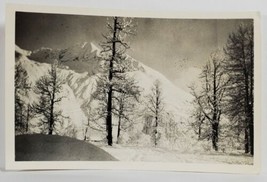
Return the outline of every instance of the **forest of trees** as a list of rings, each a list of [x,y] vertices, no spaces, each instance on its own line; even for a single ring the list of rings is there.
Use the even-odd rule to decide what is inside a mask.
[[[200,87],[195,86],[191,86],[191,93],[194,98],[192,105],[194,107],[190,124],[191,129],[195,131],[198,140],[206,140],[210,141],[211,147],[216,151],[220,150],[218,143],[223,140],[221,132],[225,125],[221,125],[223,119],[228,121],[227,132],[232,133],[237,137],[242,138],[245,153],[254,154],[254,117],[253,113],[254,93],[254,47],[253,43],[254,33],[252,24],[243,24],[238,27],[236,31],[230,34],[223,51],[216,51],[212,53],[203,68],[199,78]],[[140,98],[142,93],[134,78],[129,76],[128,72],[133,71],[131,59],[125,52],[130,48],[129,43],[129,36],[135,35],[135,26],[132,18],[113,17],[108,20],[106,25],[107,31],[103,36],[104,41],[100,43],[102,49],[99,58],[101,61],[101,74],[98,75],[96,89],[92,95],[94,100],[98,101],[97,108],[92,108],[88,105],[87,112],[88,121],[85,127],[85,134],[84,140],[87,140],[88,131],[91,126],[89,122],[95,122],[104,121],[105,128],[98,128],[106,131],[106,141],[108,145],[112,146],[114,142],[113,136],[117,135],[117,142],[119,145],[122,132],[133,126],[136,113],[134,113],[136,107],[141,104]],[[35,85],[31,85],[28,80],[28,74],[21,64],[16,64],[15,73],[15,126],[16,134],[28,133],[29,127],[29,120],[35,116],[40,118],[44,133],[51,135],[56,133],[55,126],[61,123],[64,117],[60,108],[56,107],[63,99],[62,93],[62,88],[66,81],[60,76],[57,62],[55,62],[48,71],[47,74],[41,77],[36,81]],[[149,135],[154,146],[158,146],[162,134],[172,143],[178,141],[179,135],[177,135],[179,127],[172,114],[165,110],[165,106],[162,85],[159,80],[156,80],[150,89],[150,93],[144,97],[145,101],[146,111],[143,115],[144,124],[143,133]],[[25,101],[29,90],[32,90],[38,97],[38,101],[31,104]],[[117,127],[117,133],[113,134],[113,127]]]
[[[253,109],[254,96],[253,93],[254,78],[253,69],[254,62],[253,45],[253,24],[241,24],[238,28],[236,32],[231,33],[229,36],[223,52],[220,57],[212,54],[211,58],[203,69],[200,77],[202,85],[201,90],[197,92],[195,87],[191,87],[192,93],[195,99],[193,104],[197,105],[193,114],[194,119],[193,126],[196,129],[200,139],[211,139],[214,150],[218,151],[218,142],[220,134],[220,122],[221,114],[228,118],[230,122],[229,132],[230,132],[239,137],[244,136],[243,142],[245,151],[247,153],[254,154],[254,132]]]

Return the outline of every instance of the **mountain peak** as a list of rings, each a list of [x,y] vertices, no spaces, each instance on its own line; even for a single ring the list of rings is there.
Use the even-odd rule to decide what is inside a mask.
[[[25,50],[20,48],[19,46],[15,45],[15,52],[21,55],[26,56],[26,57],[31,55],[33,53],[31,51]]]
[[[67,67],[70,69],[75,71],[79,73],[86,72],[90,75],[95,74],[97,71],[99,67],[99,63],[97,57],[99,56],[100,52],[100,48],[97,47],[94,43],[90,43],[86,41],[85,42],[81,42],[74,44],[73,45],[63,49],[53,49],[45,47],[43,47],[34,51],[33,52],[30,57],[32,60],[43,63],[52,63],[55,59],[59,61],[62,65]],[[79,64],[76,63],[79,62]]]

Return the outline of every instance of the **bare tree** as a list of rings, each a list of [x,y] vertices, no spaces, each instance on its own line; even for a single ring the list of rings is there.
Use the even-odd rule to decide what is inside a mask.
[[[104,110],[103,107],[100,107],[96,108],[92,107],[93,103],[93,99],[99,94],[94,93],[92,96],[93,96],[90,100],[89,102],[82,106],[83,110],[86,114],[87,118],[87,123],[85,123],[84,128],[84,140],[90,140],[89,135],[90,137],[90,129],[102,132],[105,128],[97,122],[99,122],[99,119],[105,118],[103,110]],[[93,86],[92,89],[93,91]],[[101,93],[100,95],[102,95]]]
[[[153,129],[152,138],[154,142],[154,145],[157,146],[159,138],[160,138],[160,134],[158,130],[158,127],[159,125],[162,121],[162,117],[164,109],[164,105],[163,100],[162,89],[159,80],[156,80],[153,84],[151,91],[151,92],[147,97],[147,105],[146,105],[149,112],[150,116],[154,118],[153,123]]]
[[[179,138],[179,127],[177,122],[175,122],[174,117],[171,113],[167,112],[166,114],[167,115],[163,117],[166,118],[164,123],[165,135],[166,139],[170,142],[172,149],[173,147]]]
[[[229,80],[225,74],[223,68],[222,63],[224,58],[216,52],[212,54],[210,59],[203,69],[200,77],[203,82],[202,87],[199,93],[197,93],[195,88],[191,87],[192,93],[195,99],[194,102],[198,108],[198,111],[201,111],[201,115],[199,112],[197,115],[197,122],[202,122],[207,121],[209,126],[209,134],[205,136],[211,138],[213,150],[217,151],[218,150],[219,128],[220,118],[222,113],[223,101],[225,95],[225,91],[228,84]],[[202,114],[205,118],[205,121],[202,117]]]
[[[139,101],[140,91],[136,84],[134,80],[130,78],[129,78],[123,83],[123,87],[126,92],[124,92],[117,94],[114,98],[115,100],[113,109],[114,113],[118,118],[118,122],[117,139],[117,143],[119,143],[120,136],[121,134],[121,130],[125,130],[132,126],[133,122],[132,118],[134,114],[136,105]]]
[[[15,66],[15,127],[16,133],[23,133],[28,132],[28,123],[31,116],[31,112],[29,104],[26,103],[25,100],[28,96],[28,93],[31,87],[31,86],[28,80],[29,80],[29,78],[27,72],[22,66],[21,62],[18,62]]]
[[[108,145],[113,145],[112,126],[113,126],[112,119],[112,115],[114,108],[113,104],[115,96],[118,93],[128,94],[130,91],[125,89],[122,85],[123,81],[127,81],[127,78],[125,77],[126,73],[130,70],[127,64],[129,63],[129,59],[126,54],[125,55],[126,50],[130,48],[126,41],[127,36],[133,34],[133,28],[132,19],[130,18],[113,17],[111,23],[108,21],[107,25],[108,33],[103,36],[105,40],[101,44],[102,49],[101,53],[101,57],[104,61],[102,66],[103,74],[98,81],[98,88],[96,92],[99,93],[97,98],[102,101],[102,108],[105,108],[106,112],[102,112],[106,117],[106,123],[107,139]],[[99,94],[104,94],[102,96]]]
[[[198,140],[202,140],[208,137],[209,135],[209,131],[208,133],[205,127],[206,123],[205,122],[206,117],[205,116],[200,108],[199,106],[198,108],[198,104],[195,99],[192,103],[197,105],[197,107],[195,107],[192,113],[192,117],[191,115],[193,121],[190,123],[192,128],[193,128],[195,132],[198,136]]]
[[[59,103],[60,103],[63,97],[59,95],[62,90],[62,84],[64,83],[63,79],[59,77],[58,72],[57,63],[53,63],[55,64],[51,64],[51,67],[47,75],[42,76],[39,80],[36,81],[36,84],[34,88],[34,92],[39,96],[39,101],[33,106],[36,113],[42,116],[42,121],[48,128],[48,134],[52,136],[54,128],[55,127],[55,123],[60,121],[60,117],[62,117],[62,111],[55,107]]]
[[[254,46],[253,39],[254,35],[253,28],[253,22],[247,24],[241,24],[235,32],[229,35],[227,43],[224,51],[227,56],[225,63],[225,70],[231,78],[230,86],[228,90],[228,107],[227,112],[233,122],[238,130],[243,130],[244,134],[245,152],[248,153],[254,154],[254,131],[253,110],[254,94],[253,96],[254,74]]]

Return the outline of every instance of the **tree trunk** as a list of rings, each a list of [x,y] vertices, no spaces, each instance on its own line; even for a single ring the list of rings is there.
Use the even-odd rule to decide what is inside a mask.
[[[27,112],[26,121],[25,132],[28,133],[29,127],[30,111],[30,105],[28,104],[27,108]]]
[[[117,139],[117,144],[119,144],[119,140],[121,128],[121,117],[119,114],[118,126]]]
[[[251,133],[250,132],[250,125],[251,121],[249,120],[251,120],[250,116],[250,112],[249,95],[248,77],[248,73],[245,69],[244,73],[245,75],[245,87],[246,91],[245,102],[245,127],[246,125],[245,132],[245,153],[249,153],[249,149],[251,145],[250,140]]]
[[[50,115],[49,124],[49,133],[47,134],[52,135],[53,133],[53,129],[54,125],[53,127],[54,123],[54,100],[55,94],[54,92],[53,92],[52,96],[53,94],[51,101]]]
[[[49,128],[49,135],[52,135],[53,133],[53,129],[55,120],[54,115],[54,110],[55,98],[56,90],[57,78],[56,67],[51,66],[53,67],[51,69],[52,73],[52,79],[53,83],[52,87],[53,85],[52,92],[52,98],[50,100],[51,104],[50,109],[50,113]]]
[[[23,106],[21,102],[19,105],[20,108],[19,113],[20,113],[19,116],[19,129],[23,131]]]
[[[212,125],[212,145],[214,150],[217,151],[218,151],[218,144],[217,146],[218,140],[218,125],[220,125],[216,122],[215,121]]]
[[[53,113],[53,106],[52,106],[50,115],[49,128],[49,133],[47,134],[52,135],[53,133],[53,126],[54,120],[53,116],[54,118]]]
[[[88,128],[87,126],[85,132],[84,137],[84,141],[88,140],[87,139],[87,134]]]
[[[84,136],[84,141],[88,140],[87,139],[87,135],[88,129],[90,125],[90,121],[88,117],[88,122],[86,128]]]
[[[155,146],[157,146],[157,137],[158,131],[157,130],[158,126],[158,122],[159,110],[159,106],[160,108],[159,103],[160,105],[159,101],[160,103],[159,98],[159,93],[160,95],[158,88],[156,91],[156,108],[155,112],[156,110],[155,115],[155,132],[154,130],[155,134],[154,132],[155,136]]]
[[[50,123],[49,129],[49,133],[47,134],[52,135],[53,134],[53,130],[51,125]]]
[[[250,58],[251,65],[250,76],[250,108],[250,123],[249,127],[250,133],[250,143],[251,147],[250,151],[251,155],[254,155],[254,116],[253,112],[254,110],[254,93],[253,95],[254,87],[254,52],[253,50],[254,46],[253,41],[251,41],[251,45],[250,50],[251,51]]]
[[[201,125],[200,123],[198,130],[198,140],[202,139],[201,138]]]
[[[245,153],[249,153],[249,138],[248,133],[248,129],[246,126],[245,131],[245,141],[244,139],[245,145]]]
[[[212,103],[214,108],[213,115],[212,132],[212,144],[215,151],[218,151],[218,144],[217,146],[218,140],[218,133],[219,119],[218,119],[220,115],[219,113],[217,97],[217,80],[216,81],[217,70],[216,65],[215,67],[214,65],[213,76],[213,103]],[[215,63],[213,64],[215,65]]]
[[[107,127],[106,130],[107,128],[107,139],[108,145],[112,146],[113,141],[112,140],[112,86],[110,86],[110,89],[108,93],[108,98],[107,113],[107,119],[106,123]]]
[[[250,138],[249,136],[250,142],[250,154],[253,155],[254,155],[254,126],[252,118],[249,126],[249,130]]]
[[[154,142],[155,146],[157,146],[157,136],[158,130],[157,132],[158,122],[158,118],[156,115],[155,120],[155,126],[154,135],[155,139],[154,137],[155,141]]]
[[[112,94],[113,90],[112,85],[110,85],[109,88],[108,95],[107,112],[106,124],[107,126],[107,137],[108,145],[112,146],[113,143],[112,138]],[[110,84],[111,84],[113,76],[113,62],[116,56],[116,50],[117,28],[117,17],[115,17],[114,20],[113,34],[112,47],[112,56],[109,62],[110,63],[109,68],[109,80]]]
[[[202,128],[202,126],[204,119],[201,118],[201,113],[199,113],[199,119],[198,117],[199,122],[198,127],[198,140],[201,140]]]
[[[51,101],[50,115],[49,124],[49,133],[47,134],[52,135],[53,133],[53,129],[54,125],[53,127],[54,123],[54,101],[55,93],[51,94],[53,95]]]
[[[250,116],[252,111],[250,105],[250,101],[251,101],[250,97],[250,93],[251,91],[249,88],[249,73],[246,61],[246,57],[244,43],[243,41],[242,47],[243,55],[242,54],[243,60],[243,72],[244,76],[245,90],[245,127],[246,125],[245,132],[245,153],[249,153],[251,151],[248,149],[252,148],[251,145],[253,142],[251,144],[251,139],[252,141],[254,137],[252,136],[253,132],[249,131],[251,130],[249,129],[254,127],[250,126],[251,124],[251,120]]]

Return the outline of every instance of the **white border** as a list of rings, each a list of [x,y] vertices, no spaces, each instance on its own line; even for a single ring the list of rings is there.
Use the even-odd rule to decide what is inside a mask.
[[[176,171],[218,172],[233,173],[246,173],[255,174],[260,172],[260,142],[261,131],[260,126],[261,122],[261,56],[260,47],[261,43],[260,38],[260,21],[259,14],[254,12],[234,12],[207,13],[201,12],[168,12],[136,11],[114,10],[106,10],[82,8],[69,8],[46,6],[36,6],[8,4],[6,10],[6,50],[5,73],[5,102],[6,148],[6,170],[31,170],[54,169],[122,169],[145,170]],[[56,162],[15,162],[15,156],[14,133],[14,68],[15,32],[15,11],[33,12],[46,13],[82,15],[115,16],[149,17],[154,18],[172,18],[195,19],[245,19],[250,18],[254,19],[255,36],[254,47],[255,64],[254,75],[255,82],[254,93],[255,98],[254,111],[254,138],[255,144],[254,161],[254,165],[241,165],[219,164],[206,164],[184,163],[171,163],[149,162],[75,162],[77,161],[69,162],[64,161]]]

